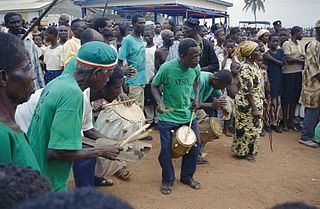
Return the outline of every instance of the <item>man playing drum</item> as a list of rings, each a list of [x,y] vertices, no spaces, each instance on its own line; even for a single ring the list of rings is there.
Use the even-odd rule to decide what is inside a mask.
[[[197,43],[192,39],[188,38],[183,40],[179,46],[179,55],[180,59],[174,59],[163,64],[160,68],[152,83],[152,93],[158,105],[159,116],[159,122],[158,126],[160,134],[161,148],[158,159],[162,168],[162,181],[161,192],[164,194],[170,194],[175,177],[174,170],[171,158],[172,154],[171,145],[172,145],[171,130],[175,130],[184,125],[189,125],[189,122],[192,116],[192,104],[190,99],[193,89],[195,90],[194,111],[196,111],[198,107],[199,83],[200,74],[199,57],[199,49]],[[182,160],[180,181],[194,189],[200,189],[201,184],[192,178],[196,170],[196,162],[198,154],[199,137],[197,125],[197,121],[194,117],[192,120],[192,129],[196,135],[197,141],[196,145],[192,147],[188,153],[183,156]],[[158,88],[163,84],[163,98],[161,99],[160,89]],[[167,112],[166,108],[173,110],[174,111]]]
[[[222,108],[227,104],[225,98],[221,96],[221,89],[225,89],[227,86],[231,84],[232,80],[232,75],[229,71],[225,70],[221,70],[213,74],[214,73],[206,72],[202,71],[200,75],[200,82],[201,84],[199,96],[200,109],[203,109],[207,115],[212,116],[213,109],[220,108]],[[205,144],[202,144],[200,149],[199,150],[199,155],[197,161],[198,164],[204,164],[208,163],[207,159],[204,157],[202,157],[202,153],[203,149],[205,146]],[[213,99],[210,98],[213,96],[219,99],[216,99],[212,102],[207,102]],[[193,93],[192,97],[194,100],[194,95]],[[202,111],[203,110],[199,110],[198,113]]]

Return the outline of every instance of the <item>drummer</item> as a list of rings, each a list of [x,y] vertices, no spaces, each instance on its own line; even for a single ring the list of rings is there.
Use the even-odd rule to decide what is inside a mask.
[[[198,103],[200,70],[199,61],[199,50],[197,42],[192,39],[189,38],[182,40],[179,46],[179,59],[173,59],[163,64],[160,68],[152,83],[151,91],[158,105],[159,117],[159,121],[158,128],[160,133],[161,147],[160,153],[158,158],[162,169],[162,181],[161,192],[164,194],[170,194],[172,190],[172,186],[175,179],[174,169],[171,157],[171,146],[172,142],[171,135],[171,130],[175,130],[184,125],[188,126],[192,116],[192,104],[190,99],[193,88],[196,93],[194,103],[194,111],[196,111],[199,105]],[[194,189],[200,189],[201,185],[198,181],[194,180],[193,176],[196,170],[196,162],[198,154],[198,148],[199,146],[193,146],[189,152],[183,156],[181,168],[180,181]],[[197,145],[199,145],[200,141],[198,131],[197,122],[196,118],[193,118],[191,126],[197,137]],[[159,87],[163,84],[163,95],[162,100]],[[169,108],[174,110],[170,112],[165,111]]]
[[[206,72],[202,71],[200,75],[200,82],[201,84],[199,96],[199,103],[200,109],[204,109],[203,110],[198,110],[197,115],[199,115],[201,111],[203,111],[204,110],[206,115],[212,116],[213,110],[219,108],[223,108],[227,103],[224,97],[221,97],[221,89],[225,89],[227,86],[231,84],[232,80],[232,74],[227,70],[222,70],[212,74],[214,73]],[[202,157],[202,153],[203,149],[205,146],[205,144],[202,144],[200,149],[199,151],[199,155],[197,160],[197,164],[207,164],[208,162],[206,158]],[[218,98],[211,102],[212,98],[213,97]],[[194,98],[194,95],[192,95],[192,98]]]
[[[44,88],[42,92],[27,133],[31,143],[31,147],[35,154],[40,166],[40,170],[43,175],[47,176],[52,184],[54,191],[66,191],[70,172],[73,161],[98,156],[111,159],[115,159],[121,149],[115,146],[111,146],[106,148],[94,148],[82,149],[81,130],[83,107],[84,100],[82,91],[88,88],[97,89],[101,89],[106,83],[113,69],[115,68],[117,60],[117,55],[111,47],[101,42],[94,41],[85,44],[81,47],[77,56],[77,65],[76,69],[72,74],[62,75],[57,78]]]

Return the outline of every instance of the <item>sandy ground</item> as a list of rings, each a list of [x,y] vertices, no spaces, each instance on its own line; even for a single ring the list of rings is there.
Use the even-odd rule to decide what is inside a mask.
[[[261,141],[261,148],[256,163],[251,163],[247,161],[234,158],[230,150],[231,138],[223,137],[220,139],[209,143],[207,149],[209,164],[205,165],[198,165],[196,175],[193,177],[202,183],[202,190],[193,190],[187,186],[180,183],[179,178],[181,159],[173,160],[176,171],[176,181],[171,195],[162,195],[160,191],[161,179],[161,169],[157,158],[159,151],[159,135],[157,131],[153,131],[153,148],[147,157],[135,163],[130,163],[129,167],[133,174],[128,182],[121,181],[112,176],[115,184],[111,187],[97,188],[103,191],[111,193],[120,197],[132,204],[137,209],[247,209],[251,209],[269,208],[275,204],[290,201],[302,201],[313,205],[320,206],[320,167],[319,163],[320,155],[320,149],[315,149],[306,147],[298,143],[299,134],[292,132],[280,134],[274,133],[273,137],[274,153],[270,151],[268,138],[264,137]],[[70,183],[73,184],[72,178]]]

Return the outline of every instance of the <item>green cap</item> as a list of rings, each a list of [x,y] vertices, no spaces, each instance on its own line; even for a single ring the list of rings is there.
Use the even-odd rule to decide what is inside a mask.
[[[114,68],[117,64],[117,52],[111,47],[105,43],[97,41],[92,41],[86,43],[82,45],[78,52],[77,59],[77,63],[79,63],[83,65],[95,68],[101,68],[110,69]]]

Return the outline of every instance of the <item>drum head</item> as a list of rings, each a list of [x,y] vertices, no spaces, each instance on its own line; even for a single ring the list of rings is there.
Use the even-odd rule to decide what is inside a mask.
[[[123,118],[129,121],[134,122],[143,122],[145,121],[145,117],[143,112],[139,106],[134,103],[131,107],[128,107],[123,104],[115,105],[113,107],[116,113]]]
[[[179,142],[181,142],[182,145],[191,145],[195,143],[196,141],[196,136],[193,130],[191,128],[190,130],[188,126],[182,126],[177,130],[176,135],[176,137]],[[188,132],[189,130],[189,134]]]
[[[223,131],[220,120],[218,118],[214,117],[210,118],[210,126],[212,131],[215,135],[219,137],[220,136],[222,135]]]

